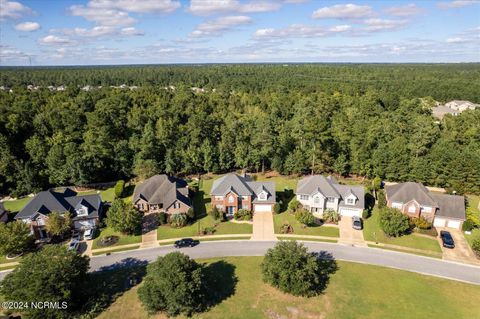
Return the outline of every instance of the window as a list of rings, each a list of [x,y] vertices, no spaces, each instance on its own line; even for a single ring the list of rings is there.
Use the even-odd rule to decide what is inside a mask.
[[[215,200],[223,200],[223,196],[215,196]]]
[[[242,200],[248,200],[249,198],[249,196],[242,196]]]
[[[416,211],[416,207],[414,205],[410,205],[408,208],[408,212],[410,213],[414,213]]]
[[[320,197],[316,196],[315,198],[314,196],[314,203],[319,204],[320,202]]]
[[[259,200],[265,200],[267,199],[267,195],[266,192],[263,192],[259,194]]]
[[[399,203],[395,202],[393,203],[392,204],[392,208],[401,209],[402,207],[402,203]]]
[[[347,200],[347,204],[352,205],[356,204],[355,203],[355,199],[353,198],[348,198]]]
[[[331,203],[335,202],[335,198],[333,197],[327,197],[327,202]]]
[[[421,207],[421,211],[425,213],[431,213],[432,211],[432,207]]]
[[[233,203],[234,201],[234,196],[229,196],[228,201],[229,203]]]
[[[303,200],[308,200],[309,198],[309,196],[307,195],[300,195],[300,199]]]

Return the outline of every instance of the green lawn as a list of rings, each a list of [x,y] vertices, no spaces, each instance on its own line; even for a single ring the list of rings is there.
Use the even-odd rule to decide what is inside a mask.
[[[480,311],[478,300],[480,293],[480,286],[474,285],[398,270],[369,265],[338,261],[339,270],[330,277],[330,281],[324,293],[316,297],[308,298],[296,297],[282,293],[262,282],[261,267],[262,257],[234,257],[222,259],[228,264],[220,269],[221,275],[217,278],[230,278],[228,269],[233,269],[237,282],[232,295],[202,314],[194,315],[195,318],[212,319],[235,318],[251,319],[264,318],[279,318],[366,319],[387,318],[391,319],[424,318],[450,319],[455,318],[477,318]],[[102,319],[162,319],[167,318],[162,314],[148,316],[137,297],[138,286],[127,291],[115,301],[97,318]],[[215,263],[218,259],[202,260],[207,263]]]
[[[109,253],[121,252],[126,251],[132,250],[140,248],[140,245],[134,245],[136,246],[124,247],[120,247],[115,249],[115,248],[104,251],[96,252],[92,252],[92,255],[95,256],[101,255]],[[114,245],[113,247],[115,247]]]
[[[363,232],[365,240],[370,241],[413,248],[427,250],[437,252],[441,252],[440,246],[438,242],[435,238],[428,238],[414,234],[406,235],[399,237],[390,237],[386,236],[380,228],[378,220],[379,216],[378,209],[374,208],[372,216],[364,221],[364,228]]]
[[[24,207],[28,204],[33,197],[25,197],[20,199],[9,201],[5,201],[3,202],[5,209],[13,213],[19,212]]]
[[[280,234],[280,229],[283,224],[286,223],[290,224],[293,228],[293,234],[298,235],[326,236],[329,237],[339,237],[339,229],[336,227],[325,226],[303,227],[303,225],[296,220],[294,215],[286,212],[280,214],[274,215],[274,225],[276,234]]]
[[[470,245],[470,246],[473,244],[473,240],[476,238],[480,238],[480,230],[479,228],[475,228],[472,232],[472,234],[470,235],[464,234],[465,238],[466,238]]]
[[[125,235],[115,231],[108,227],[104,227],[106,228],[101,229],[100,234],[94,239],[92,247],[94,249],[103,248],[107,248],[99,246],[100,239],[106,236],[114,235],[119,237],[119,238],[118,242],[114,245],[108,247],[113,247],[117,246],[130,244],[141,243],[142,240],[141,235],[133,236]]]

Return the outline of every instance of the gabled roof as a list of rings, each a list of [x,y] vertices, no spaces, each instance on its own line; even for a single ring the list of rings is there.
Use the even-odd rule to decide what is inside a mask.
[[[211,195],[223,196],[232,188],[234,189],[236,194],[242,196],[248,196],[253,194],[253,192],[247,184],[247,182],[250,180],[244,177],[231,173],[221,177],[214,181],[212,186]]]
[[[177,199],[188,206],[192,206],[188,197],[188,191],[187,184],[184,180],[163,174],[153,176],[135,187],[133,198],[133,202],[135,203],[141,198],[148,202],[150,204],[162,204],[164,208],[169,208]]]
[[[298,182],[297,187],[296,194],[311,195],[315,193],[320,190],[322,194],[326,197],[331,197],[340,198],[341,196],[339,192],[337,191],[336,186],[340,184],[332,177],[330,176],[326,178],[321,175],[312,175],[302,179]]]
[[[344,185],[337,184],[335,186],[337,190],[341,195],[341,198],[338,206],[351,207],[363,209],[365,208],[365,199],[364,186]],[[350,205],[346,203],[346,198],[350,196],[350,195],[354,195],[357,199],[354,205]]]
[[[38,213],[42,214],[46,216],[52,212],[71,212],[75,218],[75,208],[79,202],[84,202],[89,209],[89,213],[88,217],[98,217],[101,204],[101,199],[98,194],[79,196],[72,190],[67,188],[62,191],[55,191],[51,189],[47,191],[43,191],[37,194],[15,217],[15,219],[20,219],[31,218]]]
[[[452,195],[442,194],[432,194],[432,196],[436,201],[438,203],[439,209],[436,215],[439,216],[454,218],[462,220],[466,220],[465,207],[465,200],[463,196]]]
[[[275,182],[253,181],[246,182],[250,188],[254,190],[253,199],[252,198],[252,203],[275,203],[276,199],[275,186]],[[261,192],[266,192],[267,194],[267,199],[265,200],[259,200],[258,197]]]
[[[414,199],[422,206],[438,207],[437,203],[431,195],[427,188],[421,183],[408,182],[398,184],[385,187],[385,191],[389,201],[394,202],[406,203]]]

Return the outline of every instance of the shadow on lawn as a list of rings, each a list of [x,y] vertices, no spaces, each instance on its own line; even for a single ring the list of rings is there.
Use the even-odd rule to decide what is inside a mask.
[[[339,269],[338,265],[335,259],[332,254],[326,251],[322,251],[313,253],[312,254],[317,257],[318,262],[320,266],[321,279],[315,290],[316,294],[321,294],[325,290],[329,283],[330,277],[332,275]]]
[[[147,261],[131,258],[126,258],[112,265],[101,268],[97,271],[89,274],[89,280],[85,283],[86,289],[89,293],[89,297],[84,304],[81,311],[82,318],[94,318],[104,310],[110,306],[113,302],[125,292],[141,282],[146,273]]]
[[[204,273],[207,280],[208,285],[207,290],[207,303],[205,306],[208,308],[212,307],[220,303],[224,300],[231,296],[235,293],[235,288],[238,280],[235,274],[235,266],[222,260],[209,264],[204,268]]]

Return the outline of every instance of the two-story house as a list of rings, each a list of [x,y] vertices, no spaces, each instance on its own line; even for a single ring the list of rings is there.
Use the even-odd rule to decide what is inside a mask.
[[[232,215],[240,209],[250,210],[254,213],[267,212],[272,212],[276,200],[275,187],[275,183],[271,182],[262,182],[254,181],[246,174],[239,175],[231,173],[223,176],[214,181],[210,194],[212,206],[216,206],[218,209],[227,213],[227,215]]]
[[[51,237],[46,230],[46,224],[50,213],[55,212],[62,214],[69,212],[71,213],[75,229],[80,230],[92,228],[96,227],[101,217],[102,209],[102,201],[98,194],[78,196],[76,192],[68,188],[61,191],[50,190],[39,192],[15,217],[16,220],[20,220],[30,225],[32,233],[36,239],[47,239]]]
[[[385,187],[387,206],[398,209],[410,217],[418,217],[422,216],[430,222],[436,227],[446,227],[460,229],[465,218],[465,199],[463,196],[440,194],[430,192],[422,183],[406,182]]]
[[[184,180],[163,174],[159,175],[154,175],[135,187],[133,198],[133,203],[137,209],[148,214],[151,213],[165,212],[167,214],[182,213],[186,213],[192,206],[189,196],[188,184]]]
[[[361,217],[363,212],[365,203],[364,196],[364,190],[362,186],[340,185],[333,176],[325,177],[321,175],[311,175],[300,180],[297,185],[296,196],[297,200],[301,203],[304,208],[310,211],[317,217],[321,217],[326,209],[331,209],[343,216],[357,216]]]

